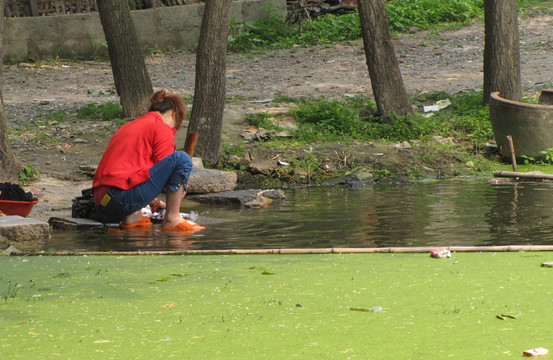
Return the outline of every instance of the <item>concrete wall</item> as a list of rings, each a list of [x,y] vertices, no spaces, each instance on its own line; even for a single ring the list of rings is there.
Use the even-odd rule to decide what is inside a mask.
[[[103,30],[97,13],[36,17],[5,18],[3,40],[3,51],[4,61],[21,61],[29,59],[44,59],[57,57],[68,58],[76,56],[83,57],[99,56],[107,54]],[[144,51],[151,49],[165,50],[169,47],[177,49],[188,49],[197,44],[203,12],[204,4],[192,4],[190,5],[132,11],[132,15],[141,45]],[[248,21],[258,21],[264,17],[269,5],[279,16],[286,17],[286,0],[241,0],[233,2],[233,17],[237,25]]]

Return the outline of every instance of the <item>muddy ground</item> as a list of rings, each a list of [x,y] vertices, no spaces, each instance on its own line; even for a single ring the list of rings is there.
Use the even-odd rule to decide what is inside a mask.
[[[284,112],[288,106],[272,104],[269,100],[277,93],[294,98],[305,96],[341,98],[345,95],[373,95],[361,41],[349,44],[271,51],[261,54],[229,54],[227,61],[227,95],[232,99],[225,108],[223,137],[226,144],[235,144],[242,139],[240,135],[247,126],[242,124],[245,113],[266,112]],[[71,199],[80,194],[80,190],[90,186],[91,178],[81,171],[80,167],[97,165],[113,130],[112,124],[104,121],[81,121],[65,123],[50,122],[42,128],[44,133],[55,136],[59,141],[54,143],[34,138],[31,132],[10,137],[14,152],[24,165],[31,165],[40,171],[40,179],[30,183],[25,187],[41,200],[31,215],[38,218],[70,214]],[[37,118],[53,111],[75,112],[78,108],[91,103],[101,104],[119,99],[114,94],[113,79],[109,61],[100,59],[92,61],[57,60],[38,66],[34,64],[18,64],[6,65],[3,70],[3,92],[7,122],[9,127],[21,127]],[[420,32],[400,35],[394,42],[406,88],[411,93],[442,91],[451,93],[482,88],[483,23],[476,23],[462,29],[437,32]],[[553,37],[552,33],[553,17],[544,15],[521,20],[521,64],[523,88],[527,96],[553,83]],[[417,148],[399,150],[392,145],[364,144],[321,145],[311,149],[330,164],[329,177],[347,161],[361,167],[379,168],[403,175],[401,170],[412,166]],[[187,52],[153,53],[145,59],[155,89],[164,89],[181,94],[186,97],[193,95],[195,64],[195,55]],[[454,174],[465,165],[453,154],[444,154],[441,161],[430,164],[420,164],[428,176]],[[262,150],[255,144],[249,144],[255,157],[273,157],[277,155],[284,161],[301,157],[302,153],[280,153]],[[178,133],[177,146],[183,146],[186,131],[185,127]]]

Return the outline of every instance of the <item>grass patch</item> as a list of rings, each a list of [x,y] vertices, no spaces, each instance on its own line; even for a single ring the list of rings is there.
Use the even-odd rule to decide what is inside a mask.
[[[524,16],[536,16],[544,14],[549,14],[549,15],[553,14],[553,0],[518,0],[519,8],[519,12]]]
[[[119,119],[121,114],[122,110],[120,103],[116,102],[107,102],[109,103],[99,105],[92,103],[85,106],[81,108],[77,111],[77,115],[80,119],[91,120],[105,120],[107,121],[112,120]]]
[[[414,118],[408,117],[397,118],[394,124],[382,123],[362,115],[365,110],[375,111],[375,106],[371,99],[361,96],[347,97],[341,101],[318,98],[285,99],[288,102],[298,105],[287,113],[295,118],[299,128],[295,133],[295,138],[287,141],[292,142],[334,141],[353,140],[369,141],[384,139],[390,141],[405,141],[427,139],[435,135],[447,137],[453,137],[462,142],[467,142],[476,147],[480,147],[494,138],[487,106],[482,105],[482,95],[478,90],[454,95],[440,92],[418,95],[412,100],[421,110],[423,106],[432,104],[439,100],[451,100],[451,106],[429,116],[419,111]],[[252,118],[261,117],[266,118],[262,115],[248,115]],[[257,124],[252,121],[251,125]]]
[[[478,90],[453,95],[442,92],[420,94],[411,99],[418,108],[414,115],[396,118],[394,123],[385,123],[369,115],[375,111],[375,106],[371,99],[363,96],[347,96],[339,100],[333,99],[303,97],[298,99],[275,97],[276,101],[295,105],[282,115],[270,115],[263,113],[246,115],[246,122],[261,129],[278,131],[279,117],[289,122],[291,117],[295,119],[296,129],[287,129],[291,137],[270,137],[254,140],[267,152],[287,160],[291,166],[280,169],[279,174],[296,182],[319,183],[331,174],[344,173],[359,166],[367,166],[373,175],[385,167],[389,174],[397,173],[399,178],[415,179],[424,176],[429,168],[438,170],[442,176],[451,176],[460,172],[474,174],[489,170],[495,163],[487,145],[493,142],[494,137],[489,116],[488,106],[482,104],[482,94]],[[394,158],[389,164],[381,162],[380,170],[364,163],[366,156],[363,147],[390,145],[391,142],[397,144],[397,149],[412,145],[411,158]],[[423,113],[423,106],[435,104],[439,100],[449,100],[452,104],[434,113]],[[233,146],[223,147],[223,157],[229,160]],[[240,164],[234,159],[229,162],[238,169]],[[248,147],[247,143],[242,143],[240,148]],[[345,152],[341,157],[338,152]]]
[[[244,123],[247,125],[266,130],[273,131],[283,131],[284,129],[280,126],[278,124],[277,120],[274,116],[269,114],[265,112],[255,113],[256,114],[249,113],[245,115]]]
[[[93,104],[89,104],[79,109],[76,113],[57,110],[37,116],[35,118],[23,121],[17,121],[11,120],[11,126],[8,127],[8,133],[13,141],[20,137],[28,142],[53,143],[57,143],[68,140],[63,137],[63,131],[76,131],[79,136],[83,134],[82,130],[75,130],[81,120],[101,120],[110,121],[109,125],[103,128],[104,133],[110,135],[121,125],[126,122],[120,118],[121,110],[121,105],[118,103],[110,102],[102,105]]]
[[[143,359],[193,356],[197,358],[254,358],[281,359],[288,358],[439,359],[520,358],[523,350],[541,346],[551,349],[549,317],[543,315],[550,309],[553,291],[549,285],[553,269],[540,267],[541,262],[552,260],[549,253],[454,253],[451,259],[432,259],[426,254],[280,255],[234,256],[150,256],[128,257],[104,256],[72,257],[0,257],[1,329],[6,336],[0,342],[0,353],[3,358],[28,359],[40,354],[44,358],[88,358],[98,352],[103,357]]]

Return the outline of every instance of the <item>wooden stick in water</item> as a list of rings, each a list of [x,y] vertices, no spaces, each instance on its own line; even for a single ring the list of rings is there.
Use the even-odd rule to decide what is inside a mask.
[[[512,163],[514,173],[515,172],[517,171],[517,166],[515,152],[514,147],[513,140],[511,135],[509,135],[506,137],[509,145],[509,147]]]

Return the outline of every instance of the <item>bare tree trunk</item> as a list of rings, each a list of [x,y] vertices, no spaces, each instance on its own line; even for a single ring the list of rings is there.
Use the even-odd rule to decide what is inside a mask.
[[[220,153],[223,117],[226,89],[225,75],[226,71],[226,54],[227,42],[232,5],[232,1],[226,0],[211,0],[205,2],[196,61],[195,88],[193,106],[191,112],[188,133],[199,132],[199,138],[195,153],[208,163],[218,163]]]
[[[489,101],[489,97],[492,92],[499,91],[501,97],[511,100],[520,101],[522,97],[521,82],[520,59],[518,24],[518,15],[517,0],[484,0],[485,22],[484,70],[484,80],[483,101],[486,105]]]
[[[0,9],[1,13],[0,20],[0,180],[4,181],[17,182],[19,178],[19,173],[23,167],[22,165],[12,152],[7,133],[7,128],[4,111],[4,106],[2,93],[3,85],[2,71],[3,65],[3,53],[2,49],[4,25],[4,8],[5,2],[4,0],[0,0]]]
[[[148,98],[154,92],[140,47],[136,30],[131,15],[129,3],[127,0],[97,0],[98,11],[107,43],[116,90],[119,96],[123,110],[123,117],[130,118],[135,118],[145,113],[149,107]]]
[[[404,85],[392,42],[384,0],[359,0],[358,5],[364,45],[365,54],[374,95],[377,108],[377,114],[385,118],[389,121],[393,121],[392,115],[396,115],[401,116],[413,113],[412,105]]]

